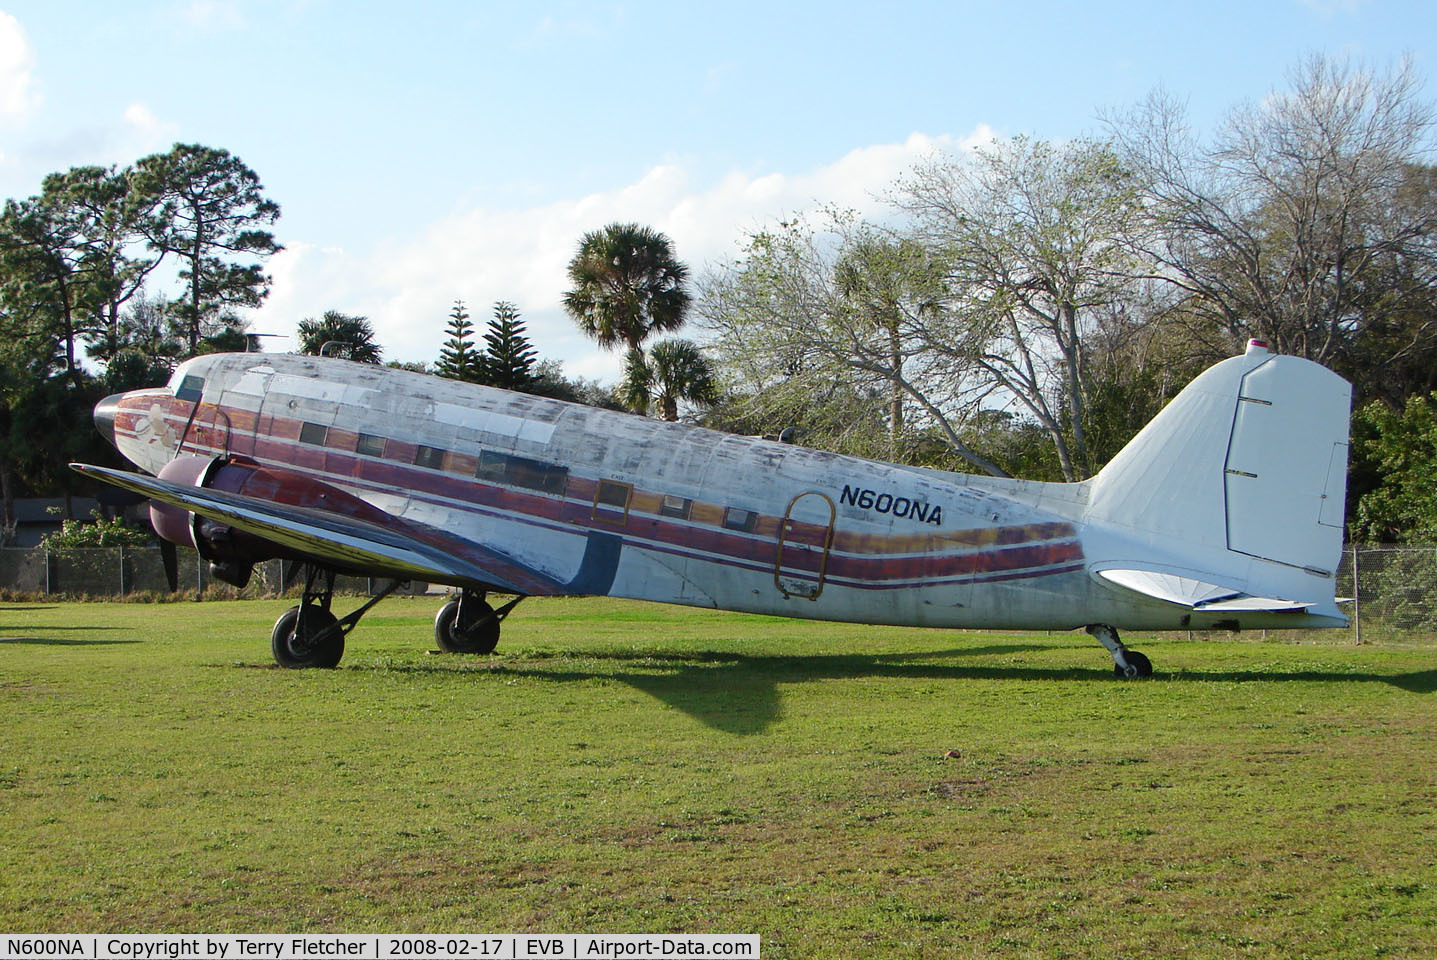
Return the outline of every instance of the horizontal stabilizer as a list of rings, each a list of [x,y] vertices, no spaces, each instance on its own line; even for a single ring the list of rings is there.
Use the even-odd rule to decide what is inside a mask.
[[[1125,589],[1150,597],[1205,612],[1299,612],[1307,609],[1313,604],[1274,598],[1256,597],[1236,589],[1170,573],[1130,569],[1105,569],[1096,572],[1100,578]]]

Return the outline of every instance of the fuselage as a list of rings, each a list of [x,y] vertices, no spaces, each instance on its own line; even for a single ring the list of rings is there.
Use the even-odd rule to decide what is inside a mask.
[[[403,371],[293,355],[240,354],[195,358],[179,368],[168,387],[122,395],[110,407],[115,445],[128,459],[152,474],[177,455],[236,456],[318,478],[397,516],[503,552],[561,588],[533,591],[597,594],[815,619],[944,627],[1070,628],[1098,622],[1148,629],[1199,627],[1231,618],[1197,614],[1098,583],[1088,568],[1124,541],[1111,531],[1093,530],[1083,522],[1084,485],[1031,484],[904,467],[503,391]],[[1290,615],[1245,617],[1243,626],[1304,626]]]

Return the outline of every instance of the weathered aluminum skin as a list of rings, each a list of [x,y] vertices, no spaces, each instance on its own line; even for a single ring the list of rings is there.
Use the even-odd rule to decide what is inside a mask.
[[[197,357],[178,369],[169,387],[111,398],[116,445],[127,458],[153,474],[177,454],[238,455],[271,467],[305,472],[363,498],[387,512],[502,553],[556,588],[534,592],[592,593],[805,618],[922,626],[1066,629],[1098,622],[1136,630],[1239,624],[1244,627],[1296,627],[1336,623],[1330,572],[1255,559],[1213,542],[1188,552],[1184,532],[1159,534],[1125,525],[1117,499],[1136,496],[1109,470],[1085,484],[1024,483],[890,465],[347,361],[287,355],[240,354]],[[1092,574],[1103,568],[1140,562],[1145,568],[1211,577],[1251,590],[1276,582],[1285,597],[1311,603],[1312,613],[1203,613],[1113,586]],[[1256,359],[1213,378],[1215,397],[1257,366]]]

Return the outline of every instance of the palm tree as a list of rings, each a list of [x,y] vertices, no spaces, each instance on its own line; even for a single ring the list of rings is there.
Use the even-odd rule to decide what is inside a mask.
[[[654,332],[675,330],[684,324],[691,299],[685,287],[688,268],[674,257],[671,241],[663,234],[638,224],[612,224],[584,235],[567,269],[572,288],[564,294],[564,306],[583,331],[607,349],[623,344],[633,351],[642,351],[642,343]]]
[[[322,355],[325,345],[334,342],[341,344],[348,350],[330,351],[329,355],[345,356],[352,361],[375,364],[380,363],[381,348],[374,340],[374,329],[366,317],[347,315],[335,310],[327,310],[320,320],[305,318],[298,323],[300,353],[312,355]]]
[[[631,349],[627,357],[625,377],[619,389],[621,401],[636,412],[646,414],[652,405],[657,405],[664,420],[672,422],[678,420],[678,403],[682,401],[704,405],[714,404],[719,398],[719,388],[710,363],[695,343],[686,340],[672,339],[656,343],[647,358],[638,349]]]

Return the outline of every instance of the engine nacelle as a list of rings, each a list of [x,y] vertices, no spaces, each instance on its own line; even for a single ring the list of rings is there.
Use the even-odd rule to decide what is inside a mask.
[[[174,458],[160,470],[159,478],[176,484],[211,489],[248,496],[271,503],[323,510],[382,524],[392,518],[382,510],[334,486],[293,471],[264,467],[247,458],[188,455]],[[305,558],[291,550],[220,521],[205,518],[173,505],[153,501],[150,508],[151,523],[159,536],[172,543],[193,548],[211,564],[211,572],[217,579],[242,587],[248,582],[254,563],[277,558],[301,560]]]

